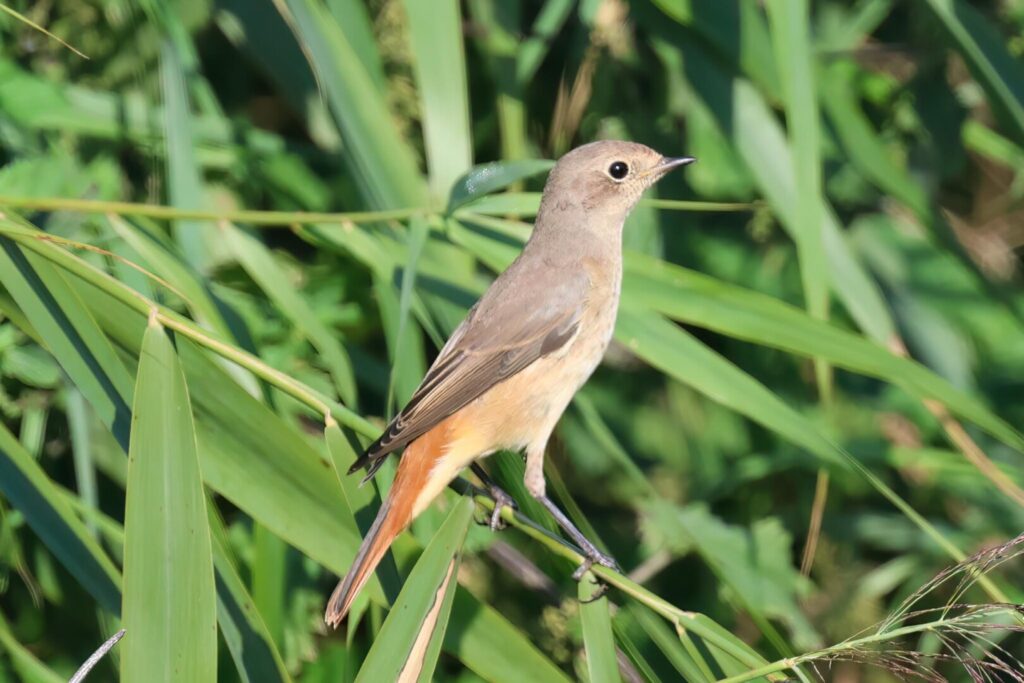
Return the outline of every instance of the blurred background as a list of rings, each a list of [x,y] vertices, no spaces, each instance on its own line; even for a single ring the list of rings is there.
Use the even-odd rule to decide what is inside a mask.
[[[595,138],[629,139],[700,161],[659,184],[628,220],[623,304],[614,347],[560,424],[549,453],[549,491],[612,552],[634,580],[679,609],[702,613],[770,662],[868,633],[938,572],[968,554],[1013,539],[1024,526],[1024,288],[1024,2],[941,0],[794,1],[574,0],[181,0],[7,0],[0,11],[0,209],[6,230],[44,230],[46,254],[4,236],[0,300],[0,680],[64,680],[117,626],[127,473],[128,421],[147,307],[113,302],[111,292],[135,292],[192,325],[174,337],[191,398],[223,612],[225,583],[250,617],[221,630],[217,664],[222,680],[352,681],[382,628],[386,606],[457,500],[440,501],[397,546],[393,574],[340,633],[324,631],[324,598],[354,553],[359,509],[338,512],[341,493],[330,470],[408,399],[446,336],[526,239],[550,160]],[[435,680],[602,680],[586,657],[571,563],[514,529],[498,534],[471,523]],[[642,603],[613,590],[613,631],[624,680],[702,680],[745,671],[705,644],[695,647]],[[889,644],[906,655],[905,671],[879,653],[818,666],[824,680],[883,681],[933,669],[954,680],[970,680],[964,666],[926,656],[942,650],[1020,657],[1021,640],[992,633],[953,645],[931,632]],[[1020,562],[1008,564],[964,597],[941,587],[931,601],[1022,602]],[[521,501],[519,457],[501,453],[487,465]],[[324,416],[313,393],[338,404],[335,451],[324,446]],[[203,336],[255,358],[245,367],[219,359]],[[93,676],[114,681],[118,649]]]

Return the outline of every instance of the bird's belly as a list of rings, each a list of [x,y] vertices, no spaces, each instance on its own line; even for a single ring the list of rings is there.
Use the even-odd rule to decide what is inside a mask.
[[[493,388],[478,400],[483,404],[479,414],[488,416],[491,450],[523,448],[540,438],[546,439],[573,397],[599,365],[610,341],[616,313],[613,308],[609,313],[586,320],[574,339],[558,351],[540,359],[519,373]]]
[[[561,349],[538,360],[520,372],[492,388],[463,408],[451,426],[452,436],[445,449],[443,457],[438,458],[431,471],[431,483],[416,501],[416,515],[460,472],[477,459],[502,449],[517,450],[538,444],[541,448],[574,395],[596,369],[610,341],[615,320],[615,306],[581,320],[580,332]]]

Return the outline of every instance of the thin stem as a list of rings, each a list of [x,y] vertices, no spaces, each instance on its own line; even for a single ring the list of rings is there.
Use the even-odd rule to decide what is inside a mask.
[[[163,205],[56,197],[22,197],[0,196],[0,205],[13,209],[52,211],[65,211],[137,216],[169,220],[190,220],[216,222],[225,221],[264,227],[282,227],[307,224],[332,224],[363,223],[407,219],[415,216],[436,213],[425,207],[414,207],[375,211],[329,213],[325,212],[242,210],[224,211],[185,209]],[[644,199],[640,204],[658,209],[700,212],[733,212],[755,210],[761,206],[760,202],[736,203],[657,199]]]
[[[129,215],[172,220],[194,220],[216,222],[225,221],[260,226],[288,226],[297,224],[326,223],[340,224],[398,220],[429,213],[425,208],[406,208],[378,211],[335,213],[243,210],[237,211],[217,211],[181,209],[169,206],[137,203],[66,198],[0,197],[0,206],[19,209]]]
[[[717,202],[682,200],[658,199],[641,199],[641,205],[657,209],[699,212],[738,212],[755,210],[764,206],[763,202],[732,203],[726,202]]]

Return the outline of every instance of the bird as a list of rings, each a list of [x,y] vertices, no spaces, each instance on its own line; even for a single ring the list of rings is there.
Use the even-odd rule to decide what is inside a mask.
[[[501,508],[515,502],[489,480],[477,461],[501,449],[525,453],[525,489],[543,505],[586,557],[573,577],[578,579],[594,563],[617,569],[614,559],[596,549],[547,496],[542,464],[548,440],[570,401],[599,364],[611,340],[616,320],[622,277],[622,237],[625,220],[645,190],[670,171],[696,161],[691,157],[666,157],[647,146],[633,142],[606,140],[581,145],[560,157],[549,174],[530,238],[514,262],[495,280],[448,339],[408,403],[352,466],[348,474],[366,468],[364,482],[372,478],[389,454],[403,449],[394,480],[348,571],[330,597],[325,614],[327,625],[337,628],[395,538],[468,466],[484,481],[496,503],[491,520],[492,529],[499,529]]]

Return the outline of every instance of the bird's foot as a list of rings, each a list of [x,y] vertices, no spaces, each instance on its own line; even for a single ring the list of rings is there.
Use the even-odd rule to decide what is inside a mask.
[[[584,576],[595,564],[606,567],[622,574],[622,570],[614,558],[607,554],[603,553],[591,544],[588,548],[584,548],[585,555],[584,560],[577,569],[573,572],[572,577],[575,581],[580,581]]]
[[[513,510],[518,510],[518,506],[512,497],[500,488],[493,484],[489,486],[489,493],[495,505],[490,517],[489,525],[492,531],[501,531],[508,526],[501,517],[503,509],[507,507]]]

